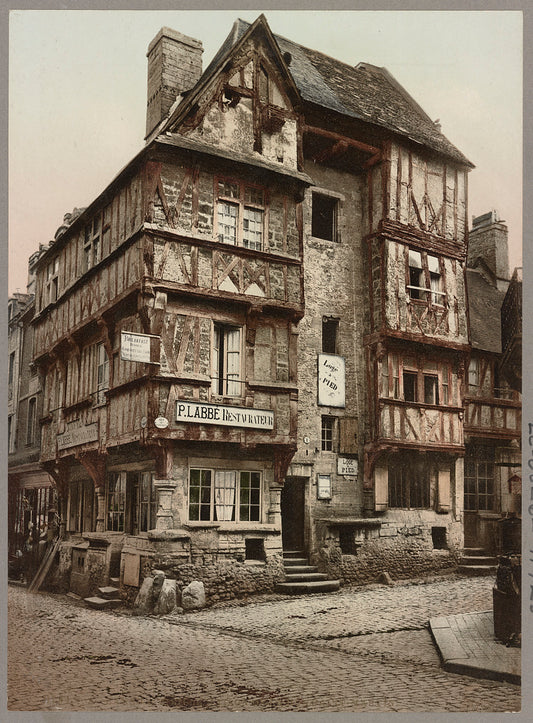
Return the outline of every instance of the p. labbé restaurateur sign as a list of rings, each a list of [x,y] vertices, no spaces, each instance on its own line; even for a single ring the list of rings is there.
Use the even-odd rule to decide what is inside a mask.
[[[204,403],[176,401],[176,422],[196,423],[272,430],[274,426],[274,413],[270,410],[237,407]]]

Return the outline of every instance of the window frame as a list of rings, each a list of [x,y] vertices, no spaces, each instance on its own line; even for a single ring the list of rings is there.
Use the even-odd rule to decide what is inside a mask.
[[[407,270],[406,275],[407,282],[406,289],[409,300],[426,304],[433,307],[445,308],[447,293],[445,289],[445,282],[442,258],[434,255],[424,250],[420,250],[408,247],[406,261]]]
[[[313,189],[311,192],[311,213],[310,218],[311,234],[312,238],[333,243],[340,243],[339,221],[340,205],[340,198],[336,195],[327,193],[320,189]],[[330,205],[326,212],[331,213],[331,219],[328,218],[327,223],[329,227],[328,231],[326,235],[321,235],[321,228],[325,221],[318,218],[320,211],[319,204],[322,203]]]
[[[244,394],[244,386],[245,382],[242,377],[243,367],[243,345],[244,329],[240,326],[215,321],[212,328],[211,391],[213,396],[220,397],[242,398]],[[230,348],[230,334],[239,332],[238,341],[238,349]],[[230,371],[234,362],[230,362],[229,355],[237,356],[237,364],[238,370],[236,378],[234,371]]]
[[[45,293],[46,299],[45,306],[58,300],[59,292],[59,286],[58,282],[59,274],[59,255],[57,255],[49,261],[46,267],[45,288]]]
[[[83,241],[82,273],[85,273],[95,266],[100,262],[102,254],[102,241],[104,229],[103,228],[104,219],[103,212],[99,212],[85,225]]]
[[[322,318],[322,334],[321,338],[322,344],[322,353],[329,354],[338,355],[338,340],[340,319],[336,317],[325,317]]]
[[[431,509],[431,468],[418,460],[413,463],[402,460],[395,460],[388,463],[388,509]],[[426,478],[422,473],[427,470]]]
[[[109,388],[110,372],[110,359],[104,342],[97,342],[95,346],[95,390],[94,405],[100,405],[105,404],[107,400],[106,392]]]
[[[224,467],[210,467],[190,466],[188,477],[188,498],[187,513],[189,522],[216,522],[241,524],[256,523],[262,523],[263,507],[262,501],[263,489],[263,471],[255,469],[232,469]],[[220,496],[217,503],[217,490],[233,493],[225,496]],[[193,473],[198,480],[199,484],[192,485]],[[226,483],[233,478],[233,486]],[[193,488],[198,488],[198,494],[192,492]],[[243,484],[245,478],[248,478],[248,485]],[[248,510],[247,515],[243,515],[244,508]],[[192,514],[193,508],[197,508],[197,513]],[[232,508],[231,514],[228,514],[228,508]],[[252,509],[256,511],[252,516]],[[225,519],[218,519],[221,515]]]
[[[256,251],[267,251],[267,210],[268,200],[267,189],[261,185],[221,176],[214,178],[215,188],[215,208],[214,239],[220,243],[230,246],[235,246]],[[224,205],[235,210],[235,229],[234,242],[225,240],[225,233],[220,234],[221,222],[221,209]],[[260,231],[251,231],[249,222],[258,223],[257,219],[247,217],[247,213],[251,215],[260,214]],[[249,237],[248,233],[260,234],[260,240]],[[233,186],[235,191],[225,192]]]
[[[338,449],[338,417],[333,415],[321,415],[321,451],[336,453]]]
[[[35,444],[36,440],[36,429],[37,407],[37,396],[33,396],[28,399],[27,417],[26,434],[26,445],[31,446]]]
[[[155,528],[157,509],[156,490],[154,486],[154,473],[148,470],[120,471],[113,470],[109,472],[106,478],[105,501],[105,523],[106,531],[116,531],[135,536]],[[115,488],[111,491],[110,481],[115,483]],[[116,490],[118,483],[118,498],[115,503]],[[145,496],[142,488],[148,492]],[[111,510],[111,504],[115,508]]]
[[[494,511],[496,498],[496,487],[495,464],[494,453],[486,449],[482,448],[468,449],[465,456],[464,475],[464,512]],[[482,480],[485,484],[485,491],[480,491],[480,483]],[[489,506],[480,506],[480,500],[484,500],[484,504]],[[486,474],[481,474],[483,466]]]

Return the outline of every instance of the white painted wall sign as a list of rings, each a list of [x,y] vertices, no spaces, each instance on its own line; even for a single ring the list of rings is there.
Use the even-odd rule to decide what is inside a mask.
[[[358,472],[358,460],[349,458],[341,457],[337,457],[337,474],[345,476],[357,476]]]
[[[121,331],[121,359],[127,361],[133,361],[137,362],[150,363],[150,352],[152,335],[133,333]]]
[[[237,407],[204,403],[176,401],[176,422],[196,423],[270,430],[274,428],[274,413],[269,410]]]
[[[327,354],[318,354],[318,404],[322,406],[341,407],[345,407],[345,360],[342,356]]]
[[[93,442],[98,440],[98,423],[91,424],[78,427],[69,428],[66,432],[57,436],[57,445],[59,450],[87,443]]]
[[[332,494],[331,487],[331,476],[329,475],[317,474],[317,499],[331,499]]]

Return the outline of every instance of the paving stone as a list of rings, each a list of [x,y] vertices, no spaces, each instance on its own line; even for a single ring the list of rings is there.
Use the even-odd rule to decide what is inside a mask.
[[[462,676],[444,671],[432,646],[427,624],[429,618],[490,608],[492,582],[482,577],[461,580],[423,584],[345,588],[326,597],[313,594],[304,598],[264,597],[257,602],[224,606],[163,618],[133,616],[130,611],[104,611],[88,609],[72,598],[41,593],[32,595],[22,588],[8,588],[9,617],[8,710],[33,711],[126,711],[171,712],[181,711],[274,712],[491,712],[516,711],[521,707],[519,686]]]

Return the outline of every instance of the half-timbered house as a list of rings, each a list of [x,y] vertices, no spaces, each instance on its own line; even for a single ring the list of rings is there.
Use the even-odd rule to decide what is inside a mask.
[[[82,595],[117,577],[126,595],[135,593],[145,572],[155,566],[184,583],[195,578],[204,581],[210,598],[270,589],[284,578],[283,552],[298,551],[328,576],[348,580],[372,579],[381,570],[399,576],[453,565],[463,541],[464,392],[470,346],[466,306],[467,176],[472,165],[385,69],[362,63],[353,67],[272,34],[263,15],[253,25],[239,21],[203,73],[201,43],[164,27],[148,48],[148,94],[146,145],[86,210],[63,226],[39,263],[36,294],[34,359],[44,381],[41,463],[54,479],[62,501],[61,578]]]

